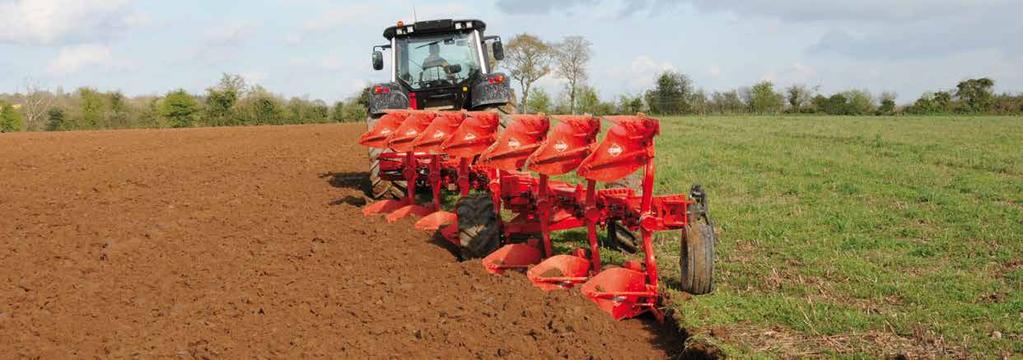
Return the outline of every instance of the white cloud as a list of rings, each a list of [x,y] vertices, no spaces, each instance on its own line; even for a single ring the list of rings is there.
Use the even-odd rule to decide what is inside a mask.
[[[629,67],[627,73],[623,74],[628,79],[627,86],[629,90],[645,89],[651,87],[654,83],[657,75],[667,70],[676,70],[675,66],[671,62],[665,61],[658,61],[648,56],[642,55],[634,58]]]
[[[800,62],[796,62],[778,71],[770,71],[762,76],[760,80],[769,81],[779,85],[792,84],[815,85],[821,81],[820,80],[817,70],[813,67]]]
[[[956,0],[902,0],[898,1],[882,0],[862,0],[841,2],[813,0],[684,0],[683,3],[689,3],[702,10],[735,12],[741,14],[775,17],[789,21],[817,21],[842,20],[891,22],[889,21],[919,21],[941,17],[955,17],[978,13],[992,7],[1013,7],[1022,5],[1020,0],[988,0],[984,1]]]
[[[82,44],[78,45],[67,46],[60,49],[58,56],[49,63],[48,68],[49,72],[56,75],[68,75],[77,73],[88,68],[98,68],[104,70],[111,70],[125,67],[128,63],[114,59],[110,46],[95,44]]]
[[[237,22],[219,24],[206,30],[205,37],[206,46],[233,46],[238,45],[245,41],[252,33],[257,26],[247,23]]]
[[[359,23],[364,23],[359,21],[365,19],[369,16],[378,12],[377,5],[365,3],[335,7],[324,12],[313,18],[306,21],[303,26],[303,30],[308,33],[316,33],[328,31],[341,26]]]
[[[286,35],[285,42],[289,45],[299,45],[311,36],[324,34],[348,27],[370,28],[382,30],[387,26],[391,26],[400,20],[410,23],[414,21],[411,3],[397,0],[383,0],[370,3],[358,3],[332,6],[304,22],[299,32]],[[416,7],[416,16],[420,19],[456,18],[467,17],[467,7],[463,4],[455,2],[421,5]],[[394,11],[381,11],[382,8]]]
[[[78,42],[109,38],[118,32],[143,21],[142,17],[129,10],[133,0],[19,0],[0,3],[0,42],[39,45],[43,45],[71,42]]]
[[[542,14],[546,14],[555,11],[563,11],[570,10],[578,6],[586,6],[591,7],[598,4],[600,0],[564,0],[560,1],[542,0],[498,0],[496,4],[497,8],[503,12],[510,14],[529,14],[533,15]]]
[[[708,68],[708,74],[713,78],[719,78],[722,72],[721,67],[717,64],[713,64]]]

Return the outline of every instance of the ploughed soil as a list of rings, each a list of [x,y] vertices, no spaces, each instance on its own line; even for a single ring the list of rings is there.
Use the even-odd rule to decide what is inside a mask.
[[[478,261],[460,262],[427,234],[414,229],[409,221],[394,224],[360,215],[367,181],[365,151],[354,142],[364,126],[358,124],[200,129],[0,134],[0,353],[2,358],[294,358],[299,356],[397,358],[662,358],[676,355],[682,344],[675,331],[648,320],[613,321],[577,292],[544,293],[532,287],[523,275],[492,276],[485,273]]]

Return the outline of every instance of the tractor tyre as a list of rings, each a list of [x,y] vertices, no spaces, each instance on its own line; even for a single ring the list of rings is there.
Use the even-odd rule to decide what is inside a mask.
[[[395,182],[384,180],[380,177],[380,164],[379,155],[385,152],[385,150],[373,148],[368,149],[368,157],[370,164],[369,170],[370,186],[370,195],[374,200],[395,199],[399,199],[405,196],[406,190],[404,181],[395,181]],[[368,129],[372,129],[378,119],[371,116],[366,119]]]
[[[463,198],[459,202],[456,208],[458,219],[458,236],[463,260],[485,257],[500,247],[501,226],[500,221],[495,212],[493,200],[489,193],[476,193]]]
[[[700,295],[709,293],[713,291],[714,249],[716,238],[713,227],[709,223],[693,222],[684,231],[680,248],[680,265],[681,279],[680,284],[681,290],[694,295]]]
[[[625,227],[620,224],[616,221],[609,221],[607,224],[607,238],[610,243],[608,246],[612,246],[622,251],[632,254],[638,252],[640,240],[635,234]]]

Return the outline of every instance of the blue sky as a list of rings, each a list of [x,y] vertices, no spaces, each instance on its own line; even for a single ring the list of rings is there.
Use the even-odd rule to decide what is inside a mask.
[[[638,93],[651,86],[655,74],[665,69],[679,70],[693,78],[697,86],[709,91],[730,89],[766,79],[779,85],[804,84],[828,92],[857,88],[898,93],[901,102],[913,101],[922,91],[950,88],[962,79],[978,76],[994,77],[999,91],[1023,92],[1023,9],[1023,0],[866,0],[835,2],[815,0],[505,0],[469,2],[415,0],[418,18],[480,18],[489,24],[488,33],[508,38],[524,31],[554,42],[567,35],[581,35],[592,41],[594,53],[589,80],[606,99],[621,93]],[[413,0],[348,1],[302,0],[270,0],[257,2],[113,0],[0,0],[0,92],[14,92],[28,83],[71,89],[84,86],[123,91],[131,95],[158,94],[180,87],[196,93],[215,83],[222,72],[236,73],[284,96],[305,96],[331,101],[346,98],[368,83],[385,79],[385,72],[371,71],[370,46],[382,43],[381,30],[400,19],[411,21]],[[563,82],[552,76],[541,80],[540,85],[556,93]]]

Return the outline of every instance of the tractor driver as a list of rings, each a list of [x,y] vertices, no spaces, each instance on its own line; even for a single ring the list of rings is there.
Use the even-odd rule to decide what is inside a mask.
[[[446,60],[439,55],[440,48],[438,43],[431,43],[429,46],[429,54],[424,61],[423,68],[426,69],[436,67],[442,67],[446,71],[449,64]]]

